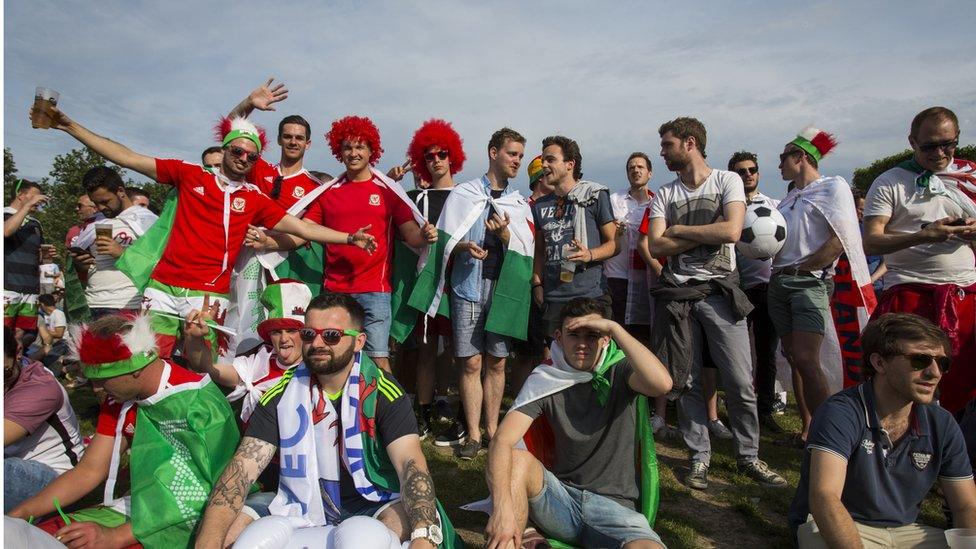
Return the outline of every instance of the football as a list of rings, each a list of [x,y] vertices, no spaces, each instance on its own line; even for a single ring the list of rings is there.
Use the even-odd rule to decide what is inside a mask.
[[[747,209],[740,239],[736,244],[737,250],[748,258],[764,260],[775,256],[782,247],[786,237],[786,222],[780,211],[762,204],[750,204]]]

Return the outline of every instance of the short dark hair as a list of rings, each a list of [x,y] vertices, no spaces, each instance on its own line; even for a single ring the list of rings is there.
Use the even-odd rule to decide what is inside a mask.
[[[16,198],[21,192],[25,192],[32,188],[36,189],[43,194],[43,187],[39,183],[26,179],[18,179],[14,184],[11,193],[11,199]]]
[[[503,127],[493,133],[488,143],[488,150],[495,149],[499,149],[504,145],[506,141],[511,140],[525,145],[526,140],[520,133],[513,129],[507,127]]]
[[[630,154],[627,159],[626,164],[630,164],[628,163],[635,158],[642,158],[645,162],[648,170],[651,171],[653,170],[652,166],[652,162],[647,154],[643,152],[638,151]]]
[[[305,128],[306,134],[306,140],[311,139],[311,130],[309,122],[306,119],[299,115],[288,115],[279,122],[278,129],[278,136],[280,137],[283,131],[284,124],[296,124],[301,125]]]
[[[97,337],[109,337],[113,335],[131,332],[133,319],[121,314],[108,314],[97,319],[87,326],[87,330]]]
[[[758,161],[757,156],[753,153],[745,150],[736,152],[729,158],[727,170],[731,171],[735,165],[741,162],[746,161],[751,161],[755,163],[758,169]]]
[[[942,347],[947,356],[952,356],[951,342],[944,331],[927,319],[918,315],[907,313],[887,313],[868,323],[860,339],[862,351],[862,362],[863,374],[865,378],[872,378],[876,373],[870,359],[872,355],[876,353],[884,357],[892,356],[902,352],[901,342],[922,342],[938,345]]]
[[[100,188],[104,188],[111,193],[115,193],[120,189],[125,189],[124,183],[120,175],[114,170],[106,166],[97,166],[90,169],[84,174],[82,182],[86,192],[89,194]]]
[[[851,189],[852,195],[855,200],[862,199],[866,199],[866,193],[861,189],[852,185]]]
[[[955,127],[957,132],[959,131],[959,125],[957,116],[953,111],[947,108],[939,106],[935,106],[926,109],[917,114],[912,120],[910,128],[910,137],[915,138],[922,124],[930,119],[934,119],[938,121],[943,121],[948,120],[952,122]]]
[[[335,307],[342,308],[349,314],[356,329],[362,330],[365,321],[366,313],[364,307],[350,295],[345,293],[338,293],[325,291],[312,299],[305,311],[307,312],[313,310],[323,310]]]
[[[126,192],[127,196],[131,199],[141,196],[145,196],[148,200],[149,196],[143,189],[135,186],[126,186]]]
[[[41,305],[48,306],[53,306],[56,304],[56,300],[52,294],[42,294],[38,297],[38,301]]]
[[[574,140],[564,136],[556,135],[547,137],[543,140],[542,145],[543,149],[552,145],[556,145],[560,148],[564,161],[569,160],[574,161],[573,179],[578,180],[582,179],[582,158],[578,143]]]
[[[703,157],[706,157],[706,130],[702,122],[692,117],[680,117],[673,120],[666,122],[659,127],[659,136],[663,137],[666,133],[670,132],[676,137],[682,140],[690,138],[694,138],[697,147]]]
[[[201,163],[205,163],[205,156],[215,153],[223,153],[223,148],[220,146],[212,146],[205,149],[201,154]]]
[[[610,318],[610,311],[606,302],[599,299],[582,297],[571,299],[562,309],[559,315],[559,323],[560,329],[567,318],[575,318],[593,314],[597,314],[603,318]]]

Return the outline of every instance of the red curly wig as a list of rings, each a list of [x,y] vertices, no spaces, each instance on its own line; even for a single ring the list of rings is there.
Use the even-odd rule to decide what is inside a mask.
[[[412,169],[422,180],[430,182],[432,178],[427,167],[424,155],[429,148],[436,146],[449,152],[450,172],[453,176],[461,170],[466,157],[463,151],[463,141],[449,122],[439,119],[432,119],[423,123],[420,128],[416,131],[408,148],[408,156],[412,164]]]
[[[381,146],[380,135],[376,126],[368,117],[346,116],[333,122],[329,131],[325,136],[335,158],[342,162],[341,152],[343,140],[364,141],[369,147],[371,152],[369,160],[369,165],[376,165],[383,152]]]

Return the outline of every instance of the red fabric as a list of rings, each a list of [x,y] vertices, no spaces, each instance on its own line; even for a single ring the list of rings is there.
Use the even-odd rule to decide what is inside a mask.
[[[176,160],[156,159],[157,181],[175,186],[179,192],[177,210],[167,246],[151,277],[162,283],[192,290],[229,294],[231,272],[242,245],[249,224],[272,228],[286,215],[285,211],[253,186],[231,194],[231,210],[227,242],[228,260],[227,270],[221,271],[225,251],[223,219],[223,192],[218,185],[216,177],[199,166]]]
[[[930,320],[946,332],[952,344],[952,362],[950,371],[942,376],[940,383],[940,404],[952,413],[962,410],[970,400],[976,396],[976,284],[963,288],[953,285],[902,284],[886,289],[882,294],[872,319],[887,312],[900,312],[917,314]]]
[[[346,245],[326,245],[324,285],[328,291],[343,293],[391,292],[392,252],[392,242],[398,227],[404,223],[414,221],[412,210],[394,191],[381,184],[374,178],[368,181],[343,182],[322,193],[308,209],[304,219],[344,232],[354,232],[363,226],[372,225],[368,232],[375,236],[377,248],[371,255],[358,247]]]
[[[540,415],[533,422],[523,438],[527,451],[540,461],[546,469],[551,470],[554,462],[554,435],[551,427],[548,421],[544,415]]]
[[[48,533],[53,536],[58,531],[66,525],[62,518],[59,516],[55,516],[51,518],[35,525],[38,528]],[[122,549],[142,549],[143,547],[139,542],[125,547]]]
[[[850,262],[846,254],[842,254],[837,262],[833,279],[835,289],[830,301],[830,310],[838,340],[841,357],[844,387],[851,387],[864,381],[861,371],[863,360],[860,340],[860,336],[865,327],[862,323],[861,314],[870,315],[876,304],[873,287],[869,284],[861,288],[857,287],[851,269]]]
[[[650,212],[650,205],[648,205],[645,210],[642,219],[641,223],[638,230],[641,234],[645,235],[649,234]],[[667,262],[667,257],[658,257],[656,258],[663,267]],[[635,249],[635,254],[642,264],[645,262],[640,258]]]
[[[319,182],[313,179],[305,170],[283,178],[278,198],[272,198],[281,208],[287,210],[307,194],[319,186]],[[272,164],[261,158],[257,162],[249,175],[248,180],[258,187],[263,193],[269,196],[274,185],[274,179],[281,174],[278,166]]]
[[[124,403],[117,402],[110,397],[104,400],[100,406],[99,414],[96,427],[96,433],[111,437],[115,436],[119,416]],[[198,373],[190,371],[178,365],[171,364],[171,370],[167,386],[173,386],[200,381],[204,376]],[[137,406],[133,406],[127,411],[123,427],[123,435],[131,442],[135,432],[136,412]]]
[[[4,316],[4,326],[12,328],[19,328],[25,331],[37,331],[37,315],[27,316],[19,315],[15,317]]]
[[[429,342],[435,341],[432,339],[438,336],[452,337],[453,333],[451,322],[449,318],[439,315],[431,317],[429,315],[424,318],[419,318],[414,327],[412,334],[420,343],[425,339]]]

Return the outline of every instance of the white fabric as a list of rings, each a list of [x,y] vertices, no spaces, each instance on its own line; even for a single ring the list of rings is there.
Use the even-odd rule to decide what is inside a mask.
[[[227,395],[227,399],[232,402],[243,398],[242,407],[240,416],[243,422],[247,422],[259,402],[262,395],[280,380],[280,376],[256,383],[270,374],[272,360],[282,370],[287,370],[296,365],[287,366],[281,363],[270,346],[262,346],[257,352],[251,355],[236,357],[232,364],[241,381],[235,389]]]
[[[41,284],[55,285],[55,279],[60,272],[60,267],[55,263],[48,263],[38,265],[39,273],[39,280]]]
[[[550,346],[550,360],[535,367],[523,385],[511,407],[514,410],[522,406],[558,392],[577,384],[590,382],[593,378],[593,372],[575,369],[567,363],[562,348],[554,339]],[[604,345],[601,350],[595,364],[602,364],[609,345]]]
[[[811,201],[800,199],[807,190],[822,184],[831,185],[838,184],[833,176],[826,176],[812,182],[803,189],[794,189],[780,202],[778,209],[787,222],[787,237],[781,249],[773,259],[772,264],[773,268],[794,267],[804,262],[829,240],[832,235],[830,225],[824,215]],[[827,270],[828,277],[834,274],[835,260]],[[856,221],[856,214],[852,202],[849,214]],[[839,181],[846,185],[842,178],[836,177]]]
[[[261,518],[249,525],[240,535],[233,546],[238,549],[306,549],[310,548],[335,549],[358,549],[362,548],[379,549],[405,549],[409,547],[410,541],[400,543],[398,537],[381,522],[374,518],[358,516],[349,518],[338,526],[326,526],[302,528],[295,525],[291,519],[274,515]]]
[[[929,223],[945,217],[969,216],[958,200],[946,194],[916,193],[916,174],[903,168],[895,167],[883,173],[872,183],[866,198],[864,216],[883,216],[891,218],[885,228],[887,234],[910,234],[918,231],[923,223]],[[976,283],[974,250],[961,239],[950,239],[945,242],[922,244],[883,255],[888,269],[883,279],[886,288],[899,284],[909,283],[970,285]],[[933,175],[930,185],[939,179]]]
[[[620,252],[614,257],[604,261],[604,273],[607,278],[616,278],[627,279],[631,264],[631,259],[640,236],[639,228],[645,211],[650,202],[650,198],[640,202],[633,198],[628,191],[611,193],[610,197],[611,205],[615,219],[625,225],[625,230],[621,240],[622,244]]]
[[[739,270],[740,286],[747,289],[759,284],[768,283],[771,275],[772,259],[753,259],[737,252],[736,257],[737,265]],[[751,200],[750,198],[747,205],[761,204],[773,210],[777,209],[780,201],[769,197],[758,191]]]
[[[145,233],[159,217],[148,209],[140,206],[133,206],[122,211],[114,218],[90,224],[76,237],[72,241],[70,245],[89,250],[95,262],[89,273],[88,284],[84,291],[88,307],[97,308],[128,309],[140,309],[142,297],[130,278],[116,268],[117,258],[107,254],[96,254],[94,245],[96,224],[112,224],[113,239],[125,249]]]
[[[59,542],[55,537],[43,530],[21,519],[4,516],[3,527],[3,546],[11,548],[52,549],[64,549],[65,545]]]
[[[665,218],[667,225],[690,224],[685,220],[690,217],[696,226],[713,223],[714,217],[721,216],[725,205],[735,202],[746,202],[741,178],[733,172],[713,169],[705,181],[696,189],[690,189],[677,178],[661,187],[651,204],[650,219]],[[728,243],[720,246],[703,245],[668,259],[668,265],[678,283],[685,283],[692,279],[707,280],[726,277],[736,267],[734,243]]]
[[[63,311],[56,308],[50,313],[45,313],[39,307],[38,313],[43,321],[45,326],[49,331],[61,327],[67,327],[66,317]],[[66,330],[63,337],[67,337],[68,335]]]

